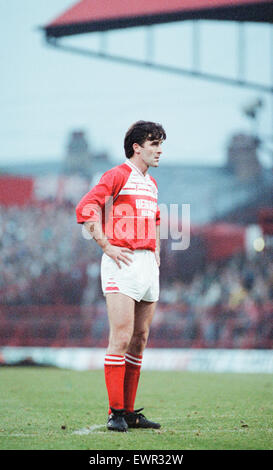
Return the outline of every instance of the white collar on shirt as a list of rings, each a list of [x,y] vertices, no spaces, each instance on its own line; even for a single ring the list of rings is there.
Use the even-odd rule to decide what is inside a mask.
[[[147,178],[145,177],[149,177],[147,172],[145,176],[138,167],[133,163],[128,160],[129,161],[125,161],[125,163],[133,169],[145,179]]]

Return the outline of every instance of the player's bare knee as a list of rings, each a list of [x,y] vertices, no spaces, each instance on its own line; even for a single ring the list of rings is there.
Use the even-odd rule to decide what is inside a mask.
[[[135,354],[141,354],[143,350],[144,350],[147,343],[148,337],[148,332],[146,331],[140,331],[133,334],[132,339],[130,344],[130,348],[132,349]]]
[[[120,333],[111,337],[110,335],[109,345],[109,349],[116,352],[116,353],[123,354],[127,351],[129,344],[130,344],[131,336],[129,333]]]

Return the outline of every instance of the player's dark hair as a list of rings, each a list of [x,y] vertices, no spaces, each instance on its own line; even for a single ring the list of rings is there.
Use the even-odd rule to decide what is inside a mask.
[[[161,124],[147,121],[140,120],[130,126],[125,136],[124,143],[125,154],[127,158],[131,158],[134,153],[133,144],[137,143],[141,146],[147,140],[153,141],[154,140],[166,140],[166,133]]]

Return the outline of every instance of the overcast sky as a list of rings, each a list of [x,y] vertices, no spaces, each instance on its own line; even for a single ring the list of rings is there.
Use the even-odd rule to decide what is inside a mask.
[[[1,70],[0,166],[13,162],[28,162],[46,160],[59,160],[63,158],[69,132],[75,129],[83,129],[87,134],[91,147],[96,151],[107,151],[116,162],[124,161],[123,144],[124,134],[131,123],[140,119],[162,122],[167,132],[167,140],[164,146],[164,162],[174,163],[222,165],[226,157],[226,146],[232,134],[239,131],[250,132],[251,124],[242,113],[242,107],[258,98],[263,98],[264,105],[259,117],[259,129],[263,135],[272,134],[273,116],[272,96],[255,91],[126,65],[114,64],[109,62],[66,53],[47,46],[42,33],[36,28],[46,24],[74,3],[70,0],[0,0]],[[201,51],[201,68],[206,72],[237,76],[236,48],[238,30],[234,23],[219,22],[200,22]],[[155,58],[159,62],[191,68],[191,54],[192,22],[181,22],[154,27]],[[270,38],[272,39],[272,25],[246,24],[246,67],[248,80],[269,84],[273,79],[270,57]],[[145,58],[145,28],[135,28],[107,33],[108,52]],[[96,49],[100,43],[99,33],[69,38],[69,43]],[[264,163],[268,163],[267,156],[261,156]]]

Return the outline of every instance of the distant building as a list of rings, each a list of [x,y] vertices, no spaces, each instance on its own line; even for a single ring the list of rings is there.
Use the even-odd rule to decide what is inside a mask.
[[[89,147],[88,141],[84,131],[78,130],[79,131],[74,131],[69,135],[67,148],[64,160],[64,173],[69,175],[73,174],[77,174],[83,176],[90,177],[92,172],[92,153]]]
[[[89,179],[99,172],[104,172],[111,167],[112,163],[109,158],[108,154],[105,152],[95,152],[91,150],[87,137],[84,131],[78,130],[70,133],[68,139],[68,143],[64,159],[62,172],[66,175],[79,175],[88,179]]]
[[[169,211],[171,204],[178,204],[178,218],[181,218],[182,204],[190,204],[190,212],[191,224],[204,224],[220,220],[231,221],[243,224],[257,222],[257,215],[260,208],[272,207],[273,179],[272,169],[263,167],[259,162],[257,155],[258,144],[253,137],[237,134],[231,138],[227,151],[227,161],[225,166],[189,165],[183,164],[183,154],[178,160],[179,164],[160,163],[159,168],[150,168],[149,173],[156,178],[159,190],[159,204],[167,206]],[[26,176],[33,176],[37,181],[42,192],[51,190],[52,194],[57,192],[54,188],[59,187],[58,197],[67,197],[68,192],[73,195],[73,201],[77,201],[84,193],[97,183],[102,174],[114,166],[125,162],[125,157],[121,157],[120,161],[112,161],[107,153],[91,151],[85,133],[81,131],[74,131],[69,136],[67,148],[64,161],[57,160],[53,162],[39,162],[29,165],[24,164],[7,166],[2,170],[7,174]],[[164,206],[161,213],[164,219]]]
[[[229,171],[237,178],[241,181],[253,180],[258,178],[261,176],[262,168],[258,158],[257,152],[259,145],[259,140],[256,136],[241,134],[237,134],[232,137],[227,149],[227,162],[226,166]]]

